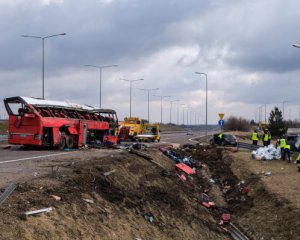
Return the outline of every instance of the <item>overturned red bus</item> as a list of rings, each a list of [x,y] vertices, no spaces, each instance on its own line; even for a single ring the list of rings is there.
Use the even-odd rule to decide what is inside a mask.
[[[19,145],[38,146],[66,148],[80,147],[86,144],[91,145],[97,145],[108,142],[113,143],[117,143],[117,137],[114,132],[118,126],[118,119],[115,111],[108,109],[96,109],[90,106],[71,103],[67,102],[46,100],[27,97],[22,97],[18,96],[4,99],[4,104],[9,116],[8,137],[8,143]]]

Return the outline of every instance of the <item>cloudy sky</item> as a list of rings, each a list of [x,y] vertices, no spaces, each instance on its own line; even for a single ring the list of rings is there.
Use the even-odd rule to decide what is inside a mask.
[[[42,41],[38,39],[21,37],[21,35],[44,36],[61,33],[68,35],[45,39],[45,99],[64,100],[97,106],[99,102],[99,73],[97,69],[85,67],[86,64],[105,66],[117,63],[118,67],[103,69],[102,80],[102,107],[116,109],[120,118],[129,115],[129,84],[119,78],[134,79],[144,78],[144,81],[133,83],[132,115],[147,118],[147,93],[138,88],[160,88],[150,94],[150,121],[160,121],[160,99],[152,95],[169,95],[171,100],[181,100],[173,103],[172,122],[177,122],[177,108],[180,114],[179,122],[182,123],[182,108],[188,105],[190,119],[205,122],[205,75],[195,75],[195,71],[208,73],[208,123],[217,123],[219,112],[224,112],[226,117],[233,115],[251,119],[258,118],[259,107],[267,103],[267,113],[276,105],[282,108],[282,101],[288,101],[285,105],[285,118],[299,118],[300,49],[291,46],[295,43],[300,44],[300,0],[226,0],[97,0],[0,0],[0,85],[0,99],[13,96],[23,96],[42,97]],[[170,103],[167,98],[163,103],[164,122],[170,122]],[[3,117],[5,111],[1,103],[0,113]],[[264,119],[264,108],[260,108]]]

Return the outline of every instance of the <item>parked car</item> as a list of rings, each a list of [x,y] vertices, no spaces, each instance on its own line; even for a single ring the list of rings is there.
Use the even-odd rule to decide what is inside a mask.
[[[231,134],[223,134],[222,139],[221,141],[219,137],[218,138],[219,134],[218,132],[218,134],[214,134],[213,137],[214,138],[211,138],[209,142],[213,145],[216,144],[224,146],[226,145],[237,146],[237,140],[235,136]]]
[[[190,129],[189,131],[187,131],[186,135],[193,135],[193,133]]]
[[[300,134],[290,134],[292,135],[288,135],[286,138],[286,143],[291,146],[291,150],[294,151],[300,151],[299,147],[300,143]]]

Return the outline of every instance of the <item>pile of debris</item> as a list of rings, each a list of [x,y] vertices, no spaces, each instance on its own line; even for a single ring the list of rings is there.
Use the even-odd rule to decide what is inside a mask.
[[[257,150],[251,152],[252,158],[258,160],[279,160],[281,157],[280,147],[275,148],[273,144],[271,144],[266,147],[262,147],[257,149]]]

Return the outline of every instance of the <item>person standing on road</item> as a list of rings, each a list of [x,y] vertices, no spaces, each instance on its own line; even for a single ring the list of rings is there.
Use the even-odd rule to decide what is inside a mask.
[[[286,144],[286,140],[284,135],[280,138],[279,143],[279,144],[281,152],[281,160],[284,160],[284,149]]]
[[[268,136],[268,141],[267,145],[270,145],[271,141],[271,134],[269,130],[267,130]]]
[[[263,143],[264,146],[268,146],[269,139],[269,135],[267,130],[265,128],[263,138],[262,137]]]
[[[253,141],[253,145],[257,145],[259,138],[256,128],[252,134],[251,139]]]
[[[220,134],[219,132],[218,138],[220,146],[221,145],[223,140],[223,136],[222,132]]]
[[[290,154],[290,152],[291,146],[287,144],[284,146],[284,161],[286,159],[286,155],[288,155],[288,163],[291,163]]]
[[[298,172],[300,172],[300,154],[299,154],[296,160],[297,168],[298,168]]]

